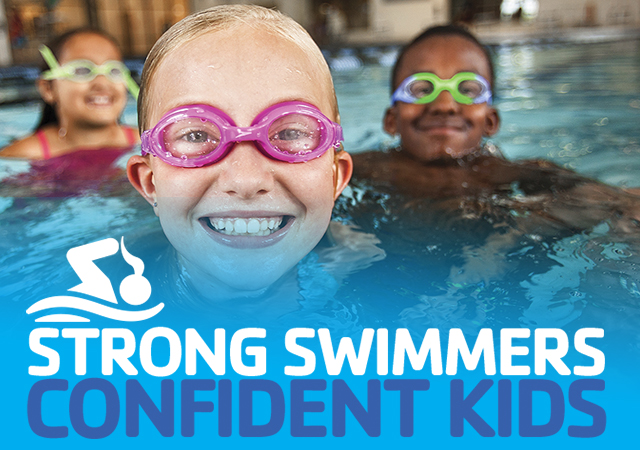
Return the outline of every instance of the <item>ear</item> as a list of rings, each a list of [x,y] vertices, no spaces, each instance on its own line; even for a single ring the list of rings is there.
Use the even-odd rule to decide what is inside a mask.
[[[154,182],[153,171],[150,165],[149,158],[138,155],[134,155],[127,161],[127,175],[130,182],[137,191],[152,205],[156,202],[157,198],[156,194],[156,190]]]
[[[397,134],[396,109],[395,105],[387,108],[383,119],[383,128],[385,132],[393,136]]]
[[[353,172],[353,161],[351,155],[345,151],[339,151],[335,153],[334,160],[334,200],[336,200],[348,184]]]
[[[45,102],[51,105],[55,105],[55,96],[53,90],[53,85],[52,81],[48,80],[44,80],[39,77],[36,82],[36,87],[40,95]]]
[[[485,122],[484,136],[490,137],[497,133],[499,129],[500,125],[500,119],[499,114],[495,108],[489,107],[486,115]]]

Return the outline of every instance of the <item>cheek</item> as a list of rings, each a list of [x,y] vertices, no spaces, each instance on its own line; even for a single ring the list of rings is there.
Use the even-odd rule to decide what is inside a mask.
[[[64,108],[73,104],[79,101],[83,100],[84,93],[85,91],[80,83],[73,83],[69,81],[64,80],[60,80],[61,82],[55,91],[56,95],[56,100],[61,108]]]
[[[334,176],[332,156],[328,153],[318,160],[302,164],[310,164],[302,169],[293,173],[288,182],[290,192],[304,205],[307,215],[316,218],[330,217],[333,206],[334,182]]]
[[[117,86],[117,91],[122,100],[126,102],[126,99],[128,91],[125,85],[120,83]]]
[[[421,115],[424,109],[423,105],[403,104],[398,106],[398,112],[397,116],[398,126],[400,128],[411,124],[410,123],[414,120]]]
[[[154,184],[159,203],[186,204],[195,202],[202,197],[211,184],[209,175],[203,172],[202,169],[187,169],[175,167],[160,161],[155,157],[152,166],[153,174],[153,184]]]
[[[475,127],[480,129],[480,131],[484,129],[487,116],[489,114],[487,106],[484,104],[480,105],[470,105],[467,111],[467,117],[470,122],[472,122]]]

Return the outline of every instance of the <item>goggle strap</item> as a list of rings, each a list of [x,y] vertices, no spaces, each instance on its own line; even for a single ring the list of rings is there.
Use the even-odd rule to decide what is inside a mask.
[[[40,45],[39,50],[43,58],[51,70],[53,71],[60,68],[60,66],[52,51],[45,45]]]
[[[147,130],[142,133],[141,138],[141,155],[144,156],[150,153],[151,152],[146,150],[151,148],[151,146],[149,141],[151,132],[151,130]]]
[[[126,72],[124,77],[125,83],[126,86],[129,91],[135,100],[139,99],[138,98],[140,89],[138,85],[132,77],[129,72]]]

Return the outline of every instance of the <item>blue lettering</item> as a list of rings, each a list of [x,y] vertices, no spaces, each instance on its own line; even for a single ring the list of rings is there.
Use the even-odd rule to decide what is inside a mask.
[[[116,428],[119,420],[120,408],[120,402],[116,388],[107,380],[99,378],[88,378],[77,383],[70,395],[69,406],[70,421],[74,429],[80,436],[91,439],[100,439],[109,436]],[[102,425],[95,427],[86,424],[84,416],[84,403],[85,395],[92,390],[96,390],[102,392],[105,398],[106,411],[104,421]]]
[[[139,435],[139,424],[140,416],[139,411],[142,409],[162,436],[167,437],[173,436],[174,432],[174,384],[173,380],[161,380],[161,408],[159,410],[141,385],[137,380],[127,380],[126,385],[126,435],[130,437],[134,437]]]
[[[263,379],[247,379],[239,381],[239,407],[240,411],[239,430],[240,436],[245,437],[262,437],[271,436],[277,433],[281,428],[284,422],[285,412],[285,403],[283,391],[279,385],[274,381]],[[270,399],[270,419],[266,424],[258,425],[253,424],[253,392],[263,392],[267,393]]]
[[[511,381],[506,379],[498,380],[498,435],[501,437],[507,437],[511,436],[512,430],[512,398]]]
[[[464,419],[483,437],[491,437],[495,436],[495,431],[472,409],[475,405],[489,389],[493,385],[493,381],[488,379],[481,380],[465,399],[464,396],[464,382],[460,379],[453,379],[450,385],[450,398],[451,402],[450,419],[450,434],[454,437],[461,437],[464,433]]]
[[[50,391],[66,391],[68,388],[68,381],[63,379],[47,379],[36,382],[31,388],[28,396],[27,411],[29,425],[33,432],[39,436],[47,438],[63,438],[68,436],[68,428],[64,426],[49,426],[45,425],[42,419],[42,398],[45,392]]]
[[[209,401],[195,401],[195,391],[211,391],[215,389],[215,381],[208,379],[187,379],[182,381],[181,386],[181,434],[185,437],[191,437],[194,435],[195,423],[195,412],[212,412],[214,409],[214,404]]]
[[[564,419],[565,409],[563,392],[560,386],[556,383],[550,380],[540,379],[528,379],[519,381],[519,434],[523,437],[543,437],[550,436],[558,432],[562,427]],[[549,419],[546,424],[538,425],[533,425],[533,391],[545,392],[549,395],[550,401],[550,410]]]
[[[582,398],[582,391],[604,391],[605,387],[605,381],[601,379],[581,379],[571,383],[569,390],[569,403],[577,410],[592,416],[593,422],[591,426],[568,426],[568,435],[572,437],[589,438],[600,436],[605,431],[606,425],[606,413],[603,408],[588,401]]]
[[[387,391],[400,391],[400,434],[404,437],[409,437],[413,436],[414,426],[414,391],[425,391],[429,389],[430,385],[429,380],[411,379],[406,380],[398,379],[389,379],[384,381],[384,389]]]
[[[346,408],[350,410],[358,422],[369,436],[376,437],[380,436],[381,406],[380,381],[375,379],[367,381],[367,402],[369,410],[368,413],[348,386],[344,380],[337,379],[333,381],[332,405],[333,403],[333,435],[337,437],[344,437],[346,429]]]
[[[327,385],[326,380],[309,380],[297,379],[291,381],[290,385],[291,395],[291,409],[290,413],[291,419],[291,436],[298,437],[325,437],[327,433],[325,426],[313,426],[304,424],[304,412],[323,412],[325,409],[325,404],[320,401],[304,401],[304,391],[324,391]]]

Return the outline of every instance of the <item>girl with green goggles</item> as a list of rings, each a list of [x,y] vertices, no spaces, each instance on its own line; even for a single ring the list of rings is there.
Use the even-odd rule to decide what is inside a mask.
[[[443,90],[449,91],[456,102],[467,105],[486,103],[490,105],[492,102],[492,92],[489,84],[486,79],[479,75],[471,72],[462,72],[458,73],[449,79],[442,79],[433,73],[425,72],[414,74],[406,78],[394,92],[391,101],[392,106],[398,101],[414,104],[425,104],[433,102]]]
[[[121,61],[107,61],[101,65],[97,65],[93,62],[88,60],[73,60],[61,66],[58,62],[53,53],[47,46],[42,45],[39,50],[50,69],[41,74],[43,80],[66,79],[81,83],[89,82],[99,75],[104,75],[111,81],[115,83],[124,83],[127,88],[136,100],[139,92],[138,84],[133,80],[127,67]]]

